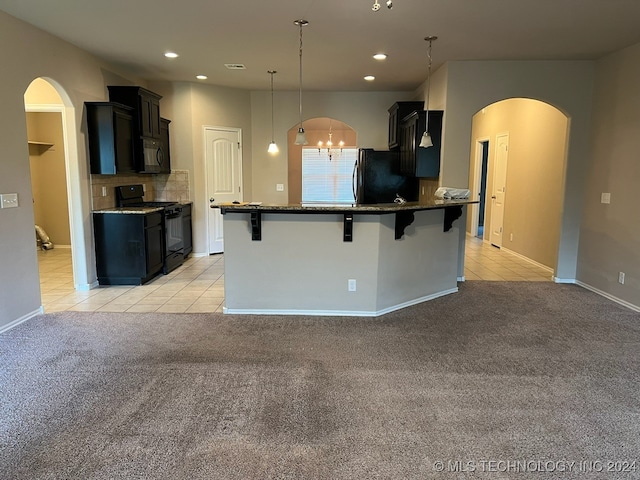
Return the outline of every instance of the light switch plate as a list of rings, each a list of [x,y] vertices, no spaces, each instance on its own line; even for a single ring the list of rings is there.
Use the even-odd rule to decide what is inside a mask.
[[[601,196],[601,203],[606,204],[610,204],[611,194],[609,193],[602,193]]]
[[[18,207],[18,195],[15,193],[11,193],[9,194],[0,194],[0,208],[13,208]]]

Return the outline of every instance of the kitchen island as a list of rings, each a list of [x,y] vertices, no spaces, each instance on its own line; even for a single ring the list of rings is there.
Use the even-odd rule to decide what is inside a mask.
[[[457,291],[457,280],[462,279],[464,248],[464,223],[455,221],[461,216],[466,205],[475,202],[467,200],[438,200],[427,203],[385,204],[344,206],[302,205],[261,205],[241,204],[211,205],[221,209],[223,216],[225,267],[225,313],[341,315],[376,316]]]

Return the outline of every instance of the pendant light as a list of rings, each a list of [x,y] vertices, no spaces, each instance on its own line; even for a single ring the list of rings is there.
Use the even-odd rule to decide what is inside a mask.
[[[432,44],[433,41],[437,40],[438,36],[428,36],[423,39],[429,42],[428,53],[428,72],[427,85],[426,108],[426,123],[425,132],[423,133],[419,147],[426,148],[433,146],[433,143],[429,131],[429,104],[430,88],[431,74],[432,58],[431,54]]]
[[[295,143],[297,145],[307,145],[308,143],[304,130],[302,120],[303,117],[302,112],[302,27],[308,25],[308,21],[301,19],[294,21],[294,25],[295,24],[299,26],[299,95],[299,108],[300,122],[298,131],[296,136]]]
[[[271,77],[271,131],[272,129],[271,141],[268,147],[268,153],[275,154],[279,152],[278,147],[274,140],[274,98],[273,79],[273,75],[278,72],[274,70],[269,70],[268,72]]]

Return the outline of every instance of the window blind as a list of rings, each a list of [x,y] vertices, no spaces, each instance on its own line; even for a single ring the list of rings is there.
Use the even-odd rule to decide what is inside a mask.
[[[302,203],[318,203],[337,204],[346,203],[350,204],[355,202],[354,198],[352,182],[353,169],[357,159],[358,148],[343,148],[341,152],[337,148],[330,161],[326,149],[322,149],[319,153],[318,148],[308,147],[302,149]]]

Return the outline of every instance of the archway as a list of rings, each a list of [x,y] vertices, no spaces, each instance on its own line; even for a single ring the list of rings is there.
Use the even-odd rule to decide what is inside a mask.
[[[38,77],[31,83],[24,93],[25,112],[36,112],[59,113],[62,126],[62,136],[64,148],[64,162],[68,216],[73,278],[73,282],[75,290],[88,290],[94,285],[90,284],[87,264],[87,239],[84,222],[83,207],[83,198],[88,197],[88,192],[83,188],[80,177],[80,169],[78,164],[76,116],[73,104],[65,89],[56,81],[47,77]]]
[[[303,124],[309,145],[312,147],[317,145],[319,141],[326,142],[328,140],[330,131],[333,133],[333,141],[336,146],[342,140],[345,146],[352,147],[357,147],[357,133],[353,128],[339,120],[326,117],[318,117],[303,121]],[[299,125],[297,124],[290,128],[287,135],[288,142],[288,202],[291,204],[297,204],[301,202],[302,198],[302,146],[294,144]]]
[[[473,116],[469,181],[473,197],[486,205],[484,212],[484,232],[483,239],[499,247],[552,270],[556,270],[561,231],[561,217],[565,187],[569,118],[561,111],[548,103],[526,98],[512,98],[488,105]],[[478,204],[472,206],[467,222],[467,233],[476,236],[479,220],[483,215]],[[504,193],[502,220],[496,221],[493,215],[496,210],[496,197]],[[495,181],[496,165],[504,161],[504,181]],[[498,138],[503,142],[506,137],[508,154],[500,156],[497,146]],[[501,233],[497,242],[492,236],[490,225]],[[486,174],[483,179],[483,155],[489,161],[484,165]]]

